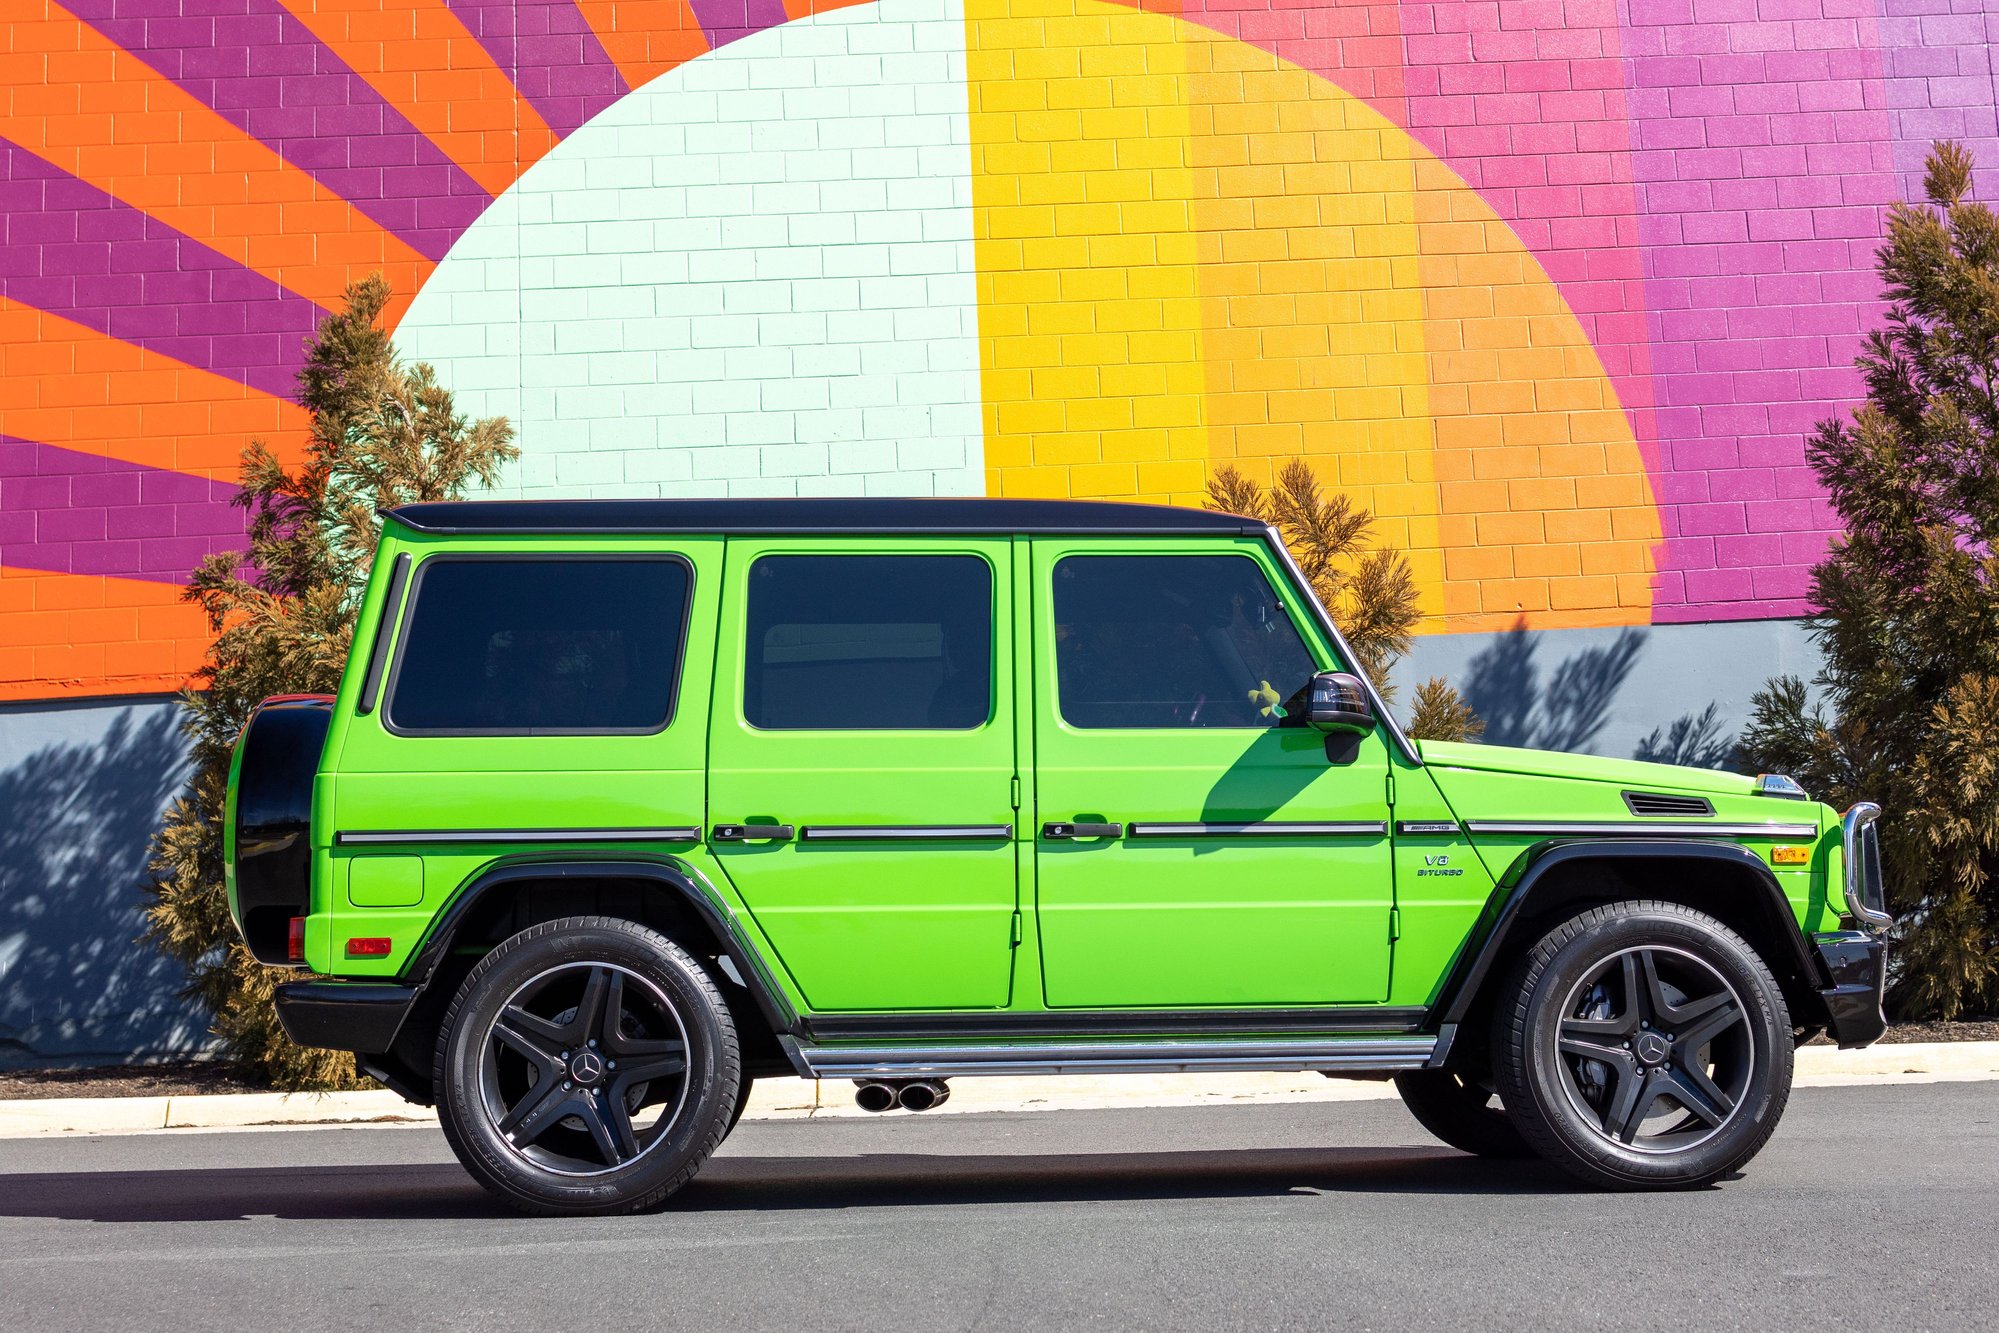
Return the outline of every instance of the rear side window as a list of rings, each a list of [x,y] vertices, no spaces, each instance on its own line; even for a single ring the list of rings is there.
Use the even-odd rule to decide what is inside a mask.
[[[749,573],[743,710],[750,726],[771,730],[969,730],[983,725],[990,717],[992,700],[993,600],[991,568],[982,558],[969,555],[775,555],[759,558]]]
[[[671,719],[683,648],[691,575],[685,561],[670,557],[604,558],[493,558],[437,557],[422,564],[399,652],[386,713],[390,730],[407,734],[527,735],[656,732]]]
[[[1300,697],[1317,668],[1310,652],[1260,567],[1246,556],[1070,556],[1057,561],[1052,574],[1059,708],[1070,727],[1160,729],[1273,727],[1299,715]]]

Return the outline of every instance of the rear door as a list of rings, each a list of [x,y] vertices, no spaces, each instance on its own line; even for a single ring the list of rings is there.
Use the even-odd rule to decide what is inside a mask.
[[[1016,900],[1014,705],[1012,695],[1011,543],[1003,539],[878,539],[869,542],[748,538],[729,540],[710,738],[710,847],[813,1010],[1002,1008],[1010,995]]]
[[[698,839],[702,823],[705,733],[723,542],[716,537],[657,541],[572,538],[453,543],[445,550],[414,541],[395,553],[389,582],[406,593],[381,632],[395,636],[359,686],[330,784],[334,910],[369,909],[371,934],[392,935],[392,954],[355,963],[356,970],[395,971],[414,947],[436,910],[466,879],[498,856],[580,845],[609,851],[672,852]]]

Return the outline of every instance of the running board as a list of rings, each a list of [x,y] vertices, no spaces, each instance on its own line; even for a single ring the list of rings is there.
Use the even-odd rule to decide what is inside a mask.
[[[1389,1072],[1419,1069],[1430,1063],[1438,1041],[1432,1036],[1263,1040],[1156,1040],[1119,1042],[1011,1043],[905,1046],[815,1045],[787,1036],[780,1039],[798,1072],[810,1078],[906,1078],[1026,1075],[1191,1072]]]

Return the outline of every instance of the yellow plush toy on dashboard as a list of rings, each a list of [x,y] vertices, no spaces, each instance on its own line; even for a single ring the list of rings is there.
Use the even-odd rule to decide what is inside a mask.
[[[1287,714],[1281,705],[1281,696],[1267,680],[1261,680],[1259,687],[1248,692],[1250,702],[1258,708],[1259,716],[1282,720]]]

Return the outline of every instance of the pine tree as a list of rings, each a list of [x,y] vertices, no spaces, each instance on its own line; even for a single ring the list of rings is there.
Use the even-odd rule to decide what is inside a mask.
[[[377,507],[460,497],[475,483],[489,486],[518,451],[503,417],[468,423],[426,364],[403,365],[379,321],[390,291],[379,274],[348,287],[344,310],[321,321],[298,382],[311,425],[305,457],[297,471],[288,471],[262,441],[246,449],[235,504],[249,512],[249,551],[210,554],[194,572],[186,597],[201,606],[216,640],[183,700],[183,730],[192,743],[193,776],[168,813],[152,853],[148,937],[190,970],[190,994],[211,1011],[222,1048],[246,1077],[289,1089],[348,1086],[356,1080],[351,1056],[292,1045],[275,1021],[270,996],[283,972],[257,964],[237,938],[227,915],[222,872],[222,816],[231,751],[254,704],[276,693],[331,693],[338,685],[377,539]]]
[[[1924,204],[1896,204],[1877,260],[1890,304],[1885,328],[1870,334],[1858,359],[1868,398],[1847,421],[1821,422],[1807,455],[1846,531],[1813,572],[1814,633],[1825,654],[1817,707],[1798,678],[1777,678],[1758,694],[1742,757],[1761,768],[1792,772],[1833,804],[1868,798],[1881,804],[1883,860],[1899,921],[1893,1008],[1916,1018],[1992,1011],[1999,1000],[1999,396],[1999,217],[1970,197],[1972,159],[1959,145],[1938,144],[1927,163]]]
[[[1294,458],[1279,471],[1275,484],[1266,489],[1227,464],[1217,469],[1208,483],[1209,508],[1249,517],[1274,526],[1322,603],[1327,607],[1365,672],[1390,701],[1389,670],[1411,647],[1413,631],[1421,617],[1416,586],[1407,559],[1399,550],[1367,544],[1373,516],[1343,493],[1326,494],[1306,461]],[[1441,678],[1431,678],[1418,687],[1409,732],[1420,739],[1474,740],[1485,728],[1457,691]]]

